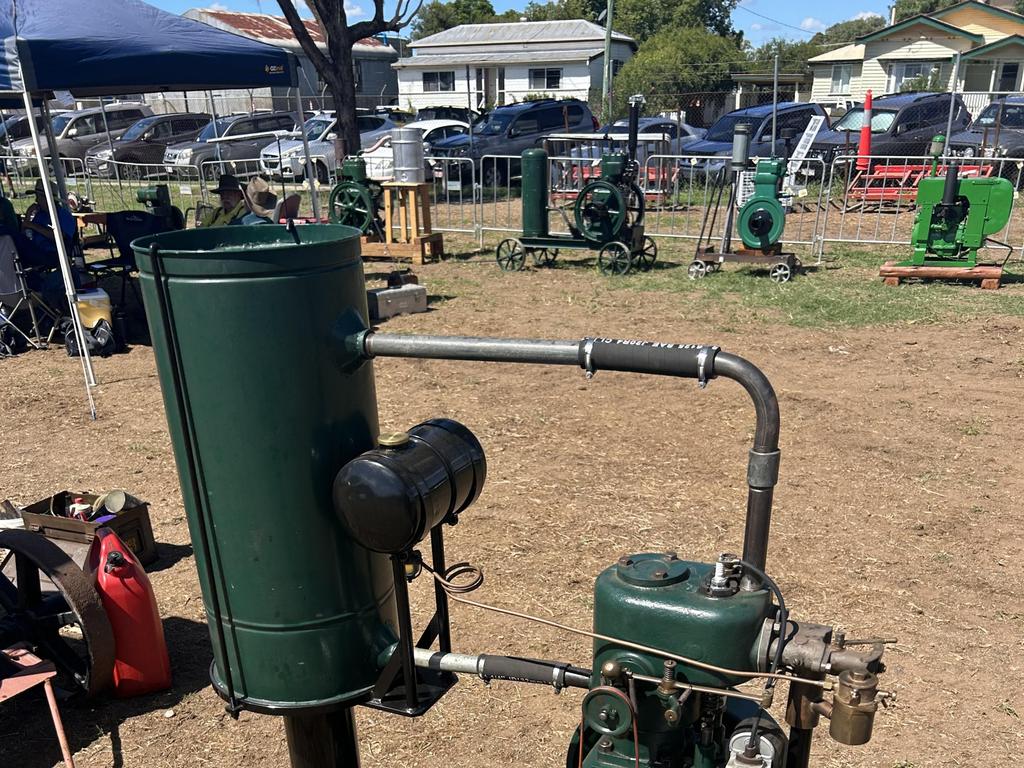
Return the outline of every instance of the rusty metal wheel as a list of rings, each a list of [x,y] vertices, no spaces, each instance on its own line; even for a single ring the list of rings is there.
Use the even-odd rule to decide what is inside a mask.
[[[39,534],[21,530],[0,531],[0,550],[8,550],[0,565],[0,644],[9,645],[15,642],[27,642],[43,657],[54,663],[64,686],[92,695],[104,689],[111,682],[115,653],[114,635],[108,618],[91,578],[59,547]],[[8,566],[13,558],[14,579],[7,578],[12,569]],[[56,591],[43,588],[51,585]]]

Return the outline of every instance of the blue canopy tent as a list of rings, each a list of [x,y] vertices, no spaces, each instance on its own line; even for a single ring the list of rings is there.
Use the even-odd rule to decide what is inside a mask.
[[[157,9],[138,0],[0,0],[0,100],[18,99],[19,107],[31,111],[33,103],[42,107],[51,157],[56,155],[46,100],[59,91],[69,91],[76,97],[112,96],[121,94],[279,86],[294,89],[299,124],[303,113],[297,86],[298,62],[290,52]],[[83,365],[92,417],[96,417],[91,391],[95,378],[77,311],[77,297],[64,238],[55,238]],[[29,121],[39,169],[46,173],[42,143],[33,121]],[[318,208],[311,163],[306,144],[307,172],[314,211]],[[60,163],[51,163],[62,195],[66,194]],[[55,211],[55,202],[49,184],[43,184],[49,208]]]

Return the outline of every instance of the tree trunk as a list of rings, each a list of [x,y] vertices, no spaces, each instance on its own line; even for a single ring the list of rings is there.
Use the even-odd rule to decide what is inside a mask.
[[[352,49],[350,45],[341,44],[337,46],[331,45],[334,65],[327,80],[329,89],[333,97],[337,123],[336,132],[341,141],[343,154],[349,155],[357,153],[361,147],[356,117],[356,99],[354,78]]]

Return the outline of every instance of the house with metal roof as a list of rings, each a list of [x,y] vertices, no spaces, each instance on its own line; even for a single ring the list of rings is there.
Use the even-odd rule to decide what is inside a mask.
[[[459,106],[482,110],[492,106],[519,102],[532,97],[576,98],[586,100],[603,88],[605,29],[584,19],[552,21],[461,25],[408,43],[412,56],[402,58],[392,66],[398,71],[399,104],[403,107],[418,109],[431,106]],[[611,53],[613,74],[632,57],[638,46],[629,36],[612,32]]]
[[[287,21],[283,16],[222,10],[215,8],[196,8],[185,11],[184,16],[242,36],[287,49],[296,55],[301,65],[299,76],[299,88],[307,107],[313,109],[333,107],[325,97],[326,87],[300,45]],[[398,51],[386,42],[375,38],[365,38],[356,43],[353,49],[353,76],[356,88],[357,106],[368,107],[393,104],[398,95],[396,74],[391,66],[399,57]],[[218,109],[249,111],[254,104],[262,108],[291,108],[290,94],[285,92],[277,93],[264,88],[255,96],[249,92],[237,93],[217,93]],[[315,19],[303,19],[305,26],[317,46],[326,50],[326,37]]]
[[[846,100],[861,100],[869,88],[875,95],[898,92],[908,87],[923,86],[922,90],[946,90],[952,88],[963,92],[964,101],[975,116],[996,97],[1021,93],[1024,74],[1024,17],[1009,9],[1015,5],[1007,0],[992,0],[986,3],[967,0],[930,13],[917,15],[858,38],[854,42],[811,58],[809,62],[814,74],[811,100],[825,103]],[[960,57],[959,71],[954,67],[957,53]]]

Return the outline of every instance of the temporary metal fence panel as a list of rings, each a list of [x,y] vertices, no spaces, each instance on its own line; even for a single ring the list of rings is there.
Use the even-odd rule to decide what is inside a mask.
[[[522,228],[521,223],[521,205],[519,197],[520,157],[508,155],[486,155],[481,158],[475,179],[479,181],[480,187],[474,182],[473,187],[477,195],[479,210],[478,219],[481,235],[481,246],[485,232],[520,232]]]
[[[22,155],[9,155],[0,155],[0,171],[3,175],[3,182],[9,198],[34,198],[34,188],[39,179],[39,168],[35,158]],[[61,157],[60,164],[69,192],[79,197],[92,197],[91,178],[86,174],[86,167],[81,159]],[[48,176],[52,179],[54,175],[52,159],[47,158]]]
[[[470,234],[475,237],[480,237],[480,232],[478,216],[479,210],[476,204],[476,170],[473,160],[469,158],[447,157],[427,157],[425,160],[430,172],[428,179],[431,185],[432,226],[434,231]]]
[[[824,211],[821,218],[818,252],[824,254],[827,244],[852,244],[909,247],[910,237],[917,211],[915,205],[918,182],[930,173],[933,160],[930,156],[843,156],[833,159],[823,186],[825,190]],[[1000,176],[1007,179],[1019,191],[1024,185],[1024,158],[944,158],[939,160],[939,173],[944,175],[947,161],[958,162],[960,178]],[[1015,205],[1006,228],[992,237],[1019,249],[1024,247],[1024,213]]]

